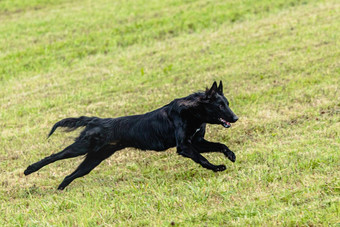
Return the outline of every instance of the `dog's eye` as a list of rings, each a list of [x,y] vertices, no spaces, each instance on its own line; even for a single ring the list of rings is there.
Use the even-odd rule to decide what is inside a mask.
[[[219,106],[220,109],[223,109],[223,105],[221,103]]]

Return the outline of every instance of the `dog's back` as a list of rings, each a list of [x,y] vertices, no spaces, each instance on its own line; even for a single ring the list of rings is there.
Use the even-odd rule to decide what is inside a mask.
[[[171,107],[167,105],[151,112],[140,115],[135,115],[109,119],[102,119],[97,123],[100,125],[104,125],[103,134],[108,135],[107,142],[120,144],[126,147],[132,147],[143,150],[149,150],[162,151],[175,146],[176,142],[174,134],[174,127],[169,117]]]

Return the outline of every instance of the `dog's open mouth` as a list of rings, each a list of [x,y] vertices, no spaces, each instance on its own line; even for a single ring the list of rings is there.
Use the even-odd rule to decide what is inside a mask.
[[[221,118],[219,118],[219,120],[224,127],[227,128],[231,127],[231,124],[225,120]]]

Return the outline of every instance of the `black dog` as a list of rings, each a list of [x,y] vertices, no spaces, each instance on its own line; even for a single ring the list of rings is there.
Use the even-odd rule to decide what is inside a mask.
[[[103,119],[95,117],[66,118],[56,123],[51,130],[48,136],[52,135],[55,130],[59,127],[67,127],[71,130],[84,126],[86,127],[80,134],[73,144],[67,147],[62,151],[47,157],[29,166],[24,172],[26,176],[55,161],[74,157],[87,154],[85,159],[74,172],[65,178],[58,188],[62,190],[74,180],[87,174],[104,160],[109,157],[117,151],[127,147],[132,147],[144,150],[148,150],[163,151],[176,145],[178,154],[191,159],[205,168],[215,171],[223,171],[226,169],[225,165],[213,165],[199,153],[210,152],[221,152],[227,156],[232,162],[235,162],[235,154],[225,145],[219,143],[209,142],[204,139],[206,123],[215,124],[220,124],[227,128],[231,126],[229,122],[233,123],[237,121],[238,117],[230,110],[228,101],[223,94],[223,86],[221,81],[218,87],[215,81],[211,88],[203,92],[198,92],[183,98],[173,100],[172,102],[154,111],[141,115],[128,116],[116,118],[107,118]]]

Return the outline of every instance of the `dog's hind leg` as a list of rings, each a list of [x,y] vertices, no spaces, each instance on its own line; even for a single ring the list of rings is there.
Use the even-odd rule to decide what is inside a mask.
[[[62,190],[72,182],[72,181],[89,173],[104,160],[112,155],[116,151],[121,149],[125,147],[119,146],[114,146],[110,145],[108,146],[104,146],[103,148],[96,152],[90,153],[88,153],[85,159],[77,168],[74,172],[66,177],[58,187],[58,190]]]
[[[63,150],[60,152],[51,155],[27,167],[27,168],[24,172],[25,175],[28,175],[38,170],[47,165],[59,160],[76,157],[81,155],[85,155],[89,150],[88,149],[88,144],[87,144],[82,141],[76,141],[76,142],[67,147]]]

